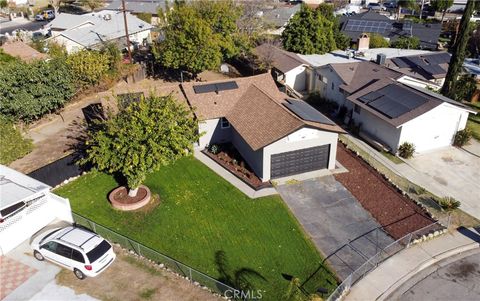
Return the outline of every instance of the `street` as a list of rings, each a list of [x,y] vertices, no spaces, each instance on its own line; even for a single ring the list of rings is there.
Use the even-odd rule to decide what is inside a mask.
[[[7,33],[11,34],[13,32],[12,31],[20,29],[30,31],[35,31],[41,29],[44,25],[48,23],[48,21],[31,21],[24,19],[25,20],[17,21],[12,21],[0,23],[0,34],[3,34]]]

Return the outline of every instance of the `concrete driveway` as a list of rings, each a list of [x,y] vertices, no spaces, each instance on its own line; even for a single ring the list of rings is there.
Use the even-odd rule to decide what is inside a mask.
[[[281,196],[313,241],[319,251],[326,257],[328,262],[340,279],[344,279],[368,259],[394,240],[381,230],[378,223],[360,204],[348,190],[331,176],[326,176],[293,184],[279,185],[277,189]]]
[[[440,196],[451,196],[462,202],[461,208],[468,213],[476,218],[480,218],[480,157],[473,152],[454,147],[450,147],[415,156],[413,159],[406,160],[406,164],[399,165],[398,168],[402,174],[415,183],[422,186],[433,193]]]

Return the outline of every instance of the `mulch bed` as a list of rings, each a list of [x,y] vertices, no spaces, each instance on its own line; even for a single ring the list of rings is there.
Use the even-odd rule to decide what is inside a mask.
[[[435,222],[428,213],[399,191],[380,174],[374,169],[354,153],[346,148],[343,144],[339,143],[337,150],[337,160],[350,171],[346,173],[335,174],[335,178],[347,188],[363,206],[384,228],[394,239],[398,239],[412,232],[422,228]]]
[[[134,197],[130,197],[128,194],[128,190],[124,187],[122,187],[113,197],[115,201],[116,201],[123,204],[131,204],[136,203],[142,200],[146,197],[147,193],[147,192],[144,188],[140,187],[137,192],[137,195]]]

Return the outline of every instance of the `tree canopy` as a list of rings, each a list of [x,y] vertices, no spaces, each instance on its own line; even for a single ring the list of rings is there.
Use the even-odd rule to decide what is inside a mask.
[[[218,67],[222,61],[234,57],[248,47],[244,41],[242,34],[238,31],[236,23],[241,13],[241,8],[237,6],[231,1],[210,1],[203,0],[190,3],[177,2],[174,9],[167,13],[167,24],[164,28],[164,39],[155,47],[154,52],[160,63],[167,68],[187,70],[195,75],[202,71]]]
[[[129,188],[134,191],[144,181],[147,174],[193,152],[193,143],[198,140],[197,125],[190,110],[176,100],[171,96],[151,96],[143,98],[138,102],[133,102],[116,115],[112,116],[95,130],[89,131],[86,141],[87,148],[85,158],[80,161],[84,164],[89,163],[100,170],[112,173],[119,173],[125,177]]]
[[[405,49],[419,49],[420,47],[420,39],[417,37],[413,36],[411,37],[401,37],[396,40],[392,43],[392,47],[396,48]]]
[[[302,5],[301,9],[290,19],[282,34],[282,38],[283,46],[286,50],[303,54],[322,54],[336,49],[336,45],[334,35],[334,23],[327,18],[324,14],[326,14],[326,9],[323,8],[314,10],[305,5]]]
[[[380,48],[389,47],[389,43],[384,37],[379,34],[375,33],[371,33],[370,35],[369,33],[369,48]]]
[[[431,6],[435,11],[442,12],[442,16],[441,21],[443,24],[444,17],[447,9],[451,7],[453,5],[454,1],[455,0],[432,0],[430,3]]]

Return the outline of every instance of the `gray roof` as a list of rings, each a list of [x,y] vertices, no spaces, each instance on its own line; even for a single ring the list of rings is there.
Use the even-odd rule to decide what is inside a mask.
[[[253,49],[253,53],[258,56],[261,60],[271,61],[272,66],[284,73],[302,65],[309,64],[300,58],[297,54],[290,52],[284,50],[269,44],[262,44]]]
[[[439,36],[441,32],[441,24],[437,23],[427,24],[413,23],[410,21],[403,21],[399,22],[388,18],[372,11],[368,11],[357,15],[341,18],[341,31],[350,37],[355,43],[363,32],[377,33],[393,41],[401,37],[407,37],[414,36],[419,38],[421,48],[426,49],[436,49]],[[355,26],[361,22],[365,26]]]
[[[51,187],[28,176],[14,170],[3,165],[0,165],[0,210],[39,194],[45,192],[49,191]]]
[[[135,14],[142,13],[148,13],[153,15],[157,15],[159,8],[165,10],[165,4],[169,0],[150,0],[134,1],[130,0],[125,2],[126,10],[131,12]],[[104,9],[109,10],[115,10],[117,11],[122,9],[122,0],[114,0]]]
[[[448,52],[438,52],[432,54],[409,56],[394,58],[387,60],[387,66],[398,71],[410,76],[425,80],[429,80],[446,77],[451,56]]]
[[[300,10],[301,6],[302,5],[296,4],[298,5],[283,5],[279,7],[271,9],[267,9],[263,10],[263,17],[267,22],[272,24],[276,26],[277,27],[281,27],[285,25],[294,14]]]
[[[125,30],[123,14],[116,12],[105,10],[99,12],[80,15],[65,14],[65,13],[60,14],[51,22],[46,26],[55,29],[63,29],[60,34],[69,39],[85,47],[92,47],[98,44],[103,43],[121,38],[125,36]],[[143,31],[152,29],[151,25],[132,15],[127,12],[127,19],[129,34],[134,34]],[[108,15],[110,19],[103,18]]]

